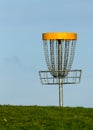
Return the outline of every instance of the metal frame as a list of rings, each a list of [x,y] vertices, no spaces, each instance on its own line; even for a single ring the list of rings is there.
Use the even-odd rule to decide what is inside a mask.
[[[66,77],[60,77],[61,81],[62,80],[61,84],[76,84],[80,83],[82,71],[80,70],[68,70],[67,73],[68,73]],[[52,71],[39,71],[40,80],[43,85],[59,85],[60,84],[59,79],[59,77],[53,77],[50,72]],[[66,71],[60,71],[60,73],[64,73]]]

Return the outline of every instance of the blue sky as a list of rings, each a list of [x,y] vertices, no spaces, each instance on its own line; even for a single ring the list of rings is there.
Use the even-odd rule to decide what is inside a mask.
[[[74,62],[72,68],[73,69],[82,69],[83,72],[82,75],[81,83],[77,85],[64,85],[64,106],[76,106],[89,107],[93,107],[93,70],[93,62],[92,58],[93,54],[93,1],[91,0],[50,0],[45,1],[43,0],[4,0],[0,2],[0,104],[23,105],[53,105],[58,106],[58,86],[45,86],[41,85],[39,78],[38,71],[47,69],[45,62],[44,56],[43,49],[42,33],[47,32],[77,32],[78,36]]]

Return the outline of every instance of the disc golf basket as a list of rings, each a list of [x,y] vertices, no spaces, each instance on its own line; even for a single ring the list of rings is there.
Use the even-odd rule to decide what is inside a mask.
[[[72,70],[71,68],[73,63],[75,51],[77,36],[77,34],[76,33],[62,32],[51,33],[53,32],[49,33],[44,33],[42,34],[43,44],[45,58],[48,69],[48,70],[43,71],[39,71],[39,74],[41,82],[44,85],[59,85],[59,106],[63,106],[63,84],[75,84],[80,83],[81,75],[81,70]]]

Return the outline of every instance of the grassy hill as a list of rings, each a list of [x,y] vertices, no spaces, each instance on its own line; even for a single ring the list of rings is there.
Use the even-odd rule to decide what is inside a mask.
[[[93,108],[84,108],[78,107],[74,108],[66,107],[60,108],[62,107],[53,107],[29,106],[18,106],[4,105],[0,105],[0,130],[93,130]]]

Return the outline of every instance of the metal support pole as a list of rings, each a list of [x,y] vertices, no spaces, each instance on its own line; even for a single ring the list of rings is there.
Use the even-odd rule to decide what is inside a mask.
[[[58,70],[59,84],[59,106],[63,106],[63,94],[62,81],[61,76],[62,78],[62,44],[61,40],[58,40]]]
[[[62,83],[62,79],[59,79],[59,106],[63,106],[63,88]]]
[[[62,75],[62,45],[61,40],[58,40],[58,77],[60,78]]]

